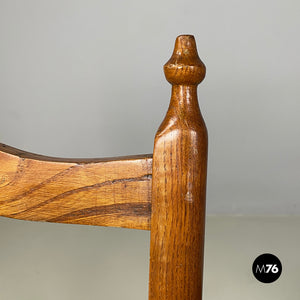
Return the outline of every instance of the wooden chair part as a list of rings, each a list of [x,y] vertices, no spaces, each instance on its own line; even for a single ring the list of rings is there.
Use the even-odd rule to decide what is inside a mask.
[[[25,152],[0,143],[0,216],[26,220],[133,228],[151,230],[150,259],[149,300],[201,300],[202,292],[203,254],[204,238],[207,153],[207,130],[199,108],[197,97],[197,85],[205,78],[205,67],[198,55],[194,37],[188,34],[177,37],[173,54],[164,67],[166,78],[173,86],[169,108],[165,117],[155,136],[153,155],[144,155],[99,159],[65,159],[48,157]]]
[[[0,144],[0,215],[12,218],[25,220],[94,225],[132,228],[139,229],[150,229],[151,199],[152,155],[146,155],[99,159],[68,159],[54,158],[33,154]]]
[[[156,134],[154,144],[153,161],[151,235],[150,254],[150,267],[149,300],[166,299],[201,299],[202,287],[203,254],[204,238],[205,202],[207,154],[207,130],[199,109],[197,97],[197,85],[205,78],[205,67],[198,56],[194,36],[179,36],[176,41],[173,55],[164,67],[166,79],[172,84],[172,91],[170,105],[166,116]]]

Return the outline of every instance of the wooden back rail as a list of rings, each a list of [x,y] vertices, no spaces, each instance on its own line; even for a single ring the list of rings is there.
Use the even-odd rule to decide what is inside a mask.
[[[149,300],[201,300],[202,292],[203,254],[204,238],[207,153],[207,130],[199,108],[197,97],[197,85],[205,78],[205,67],[198,56],[194,37],[190,35],[180,35],[176,40],[173,54],[164,67],[166,79],[173,85],[169,108],[165,117],[155,136],[153,155],[144,155],[99,159],[69,159],[55,158],[33,154],[0,144],[0,216],[24,220],[121,227],[151,230],[150,259]]]

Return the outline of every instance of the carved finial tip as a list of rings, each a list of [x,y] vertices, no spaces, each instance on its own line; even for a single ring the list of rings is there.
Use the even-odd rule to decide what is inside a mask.
[[[171,84],[176,85],[185,85],[183,84],[195,85],[199,84],[205,77],[205,66],[201,60],[198,55],[195,39],[193,35],[179,35],[176,39],[174,50],[172,55],[168,62],[164,66],[164,70],[166,78]]]

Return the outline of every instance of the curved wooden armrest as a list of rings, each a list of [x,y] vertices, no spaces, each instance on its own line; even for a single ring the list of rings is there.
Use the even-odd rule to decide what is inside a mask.
[[[199,58],[194,37],[190,35],[177,36],[172,56],[164,66],[165,77],[172,85],[170,104],[166,115],[155,136],[153,155],[148,155],[101,159],[63,159],[41,156],[25,152],[0,144],[0,215],[17,219],[41,221],[109,226],[143,229],[150,229],[150,217],[151,215],[149,300],[201,299],[204,240],[208,133],[198,104],[197,86],[205,77],[205,66]]]
[[[96,159],[67,159],[44,156],[23,151],[0,143],[0,216],[24,220],[43,221],[52,222],[121,227],[140,229],[150,229],[152,173],[152,155],[143,155]]]

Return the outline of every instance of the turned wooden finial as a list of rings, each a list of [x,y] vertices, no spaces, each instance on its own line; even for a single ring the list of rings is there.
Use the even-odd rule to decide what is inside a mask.
[[[205,77],[205,67],[198,56],[195,40],[192,35],[182,35],[176,38],[174,53],[164,67],[166,78],[172,85],[172,90],[169,108],[166,115],[155,136],[152,166],[152,193],[150,261],[149,300],[202,300],[202,282],[204,243],[205,211],[205,203],[207,164],[207,130],[199,108],[197,96],[197,86]]]
[[[198,85],[204,78],[206,69],[204,63],[200,59],[198,55],[195,39],[193,35],[179,35],[176,40],[174,50],[172,55],[168,62],[164,66],[164,70],[166,78],[172,85]]]

